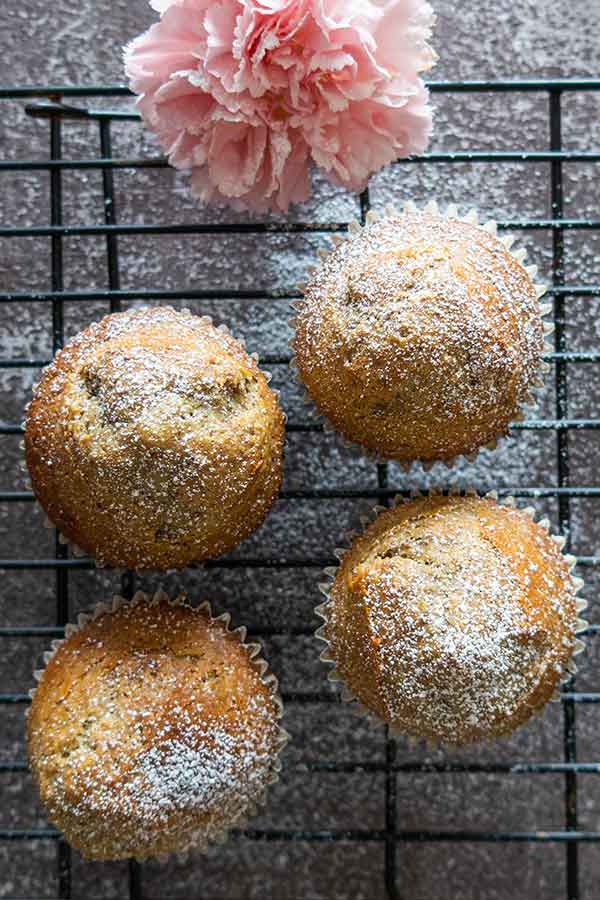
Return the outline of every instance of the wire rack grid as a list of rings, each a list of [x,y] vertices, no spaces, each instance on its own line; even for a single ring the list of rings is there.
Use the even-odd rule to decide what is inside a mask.
[[[0,228],[0,238],[40,237],[50,239],[50,287],[46,292],[0,292],[0,303],[9,311],[11,303],[42,302],[47,304],[54,353],[64,344],[66,302],[105,301],[112,312],[129,300],[219,300],[223,298],[273,300],[300,296],[295,288],[276,289],[246,288],[122,290],[120,276],[119,237],[132,235],[244,233],[345,232],[348,222],[296,222],[225,224],[121,224],[117,220],[113,174],[115,170],[166,167],[164,158],[119,158],[112,155],[112,123],[138,119],[134,111],[93,107],[94,98],[108,99],[129,95],[123,85],[1,87],[0,100],[26,100],[25,113],[49,122],[49,158],[0,160],[0,173],[36,171],[49,174],[49,225]],[[577,762],[577,706],[600,702],[600,693],[578,691],[573,678],[562,691],[563,762],[478,762],[441,764],[397,762],[395,741],[386,735],[383,762],[346,763],[340,760],[311,761],[308,765],[313,772],[375,772],[383,774],[385,826],[377,830],[246,829],[242,834],[247,840],[271,842],[376,842],[383,846],[383,891],[388,900],[404,897],[395,855],[400,842],[550,842],[564,846],[566,900],[580,900],[578,852],[581,843],[600,842],[600,832],[579,829],[577,794],[579,775],[600,774],[600,762]],[[554,303],[555,350],[547,355],[555,374],[555,417],[515,423],[515,428],[554,432],[556,486],[510,489],[518,497],[551,497],[557,499],[560,530],[568,537],[571,533],[571,499],[600,496],[600,486],[575,487],[570,480],[569,435],[572,429],[599,429],[600,419],[569,419],[568,392],[570,365],[600,361],[600,351],[568,352],[565,328],[565,302],[570,296],[587,297],[600,296],[600,284],[565,285],[565,230],[600,229],[600,220],[567,218],[564,214],[563,167],[570,162],[600,162],[600,152],[563,150],[561,100],[566,92],[600,90],[600,79],[431,83],[435,93],[535,92],[548,98],[548,149],[521,151],[467,151],[427,154],[404,164],[533,162],[550,163],[551,218],[500,221],[499,228],[552,233],[552,283],[548,292]],[[523,831],[403,830],[397,818],[396,779],[400,773],[443,772],[557,774],[564,778],[564,828],[554,831]],[[0,639],[60,636],[69,617],[69,577],[73,570],[93,568],[92,560],[73,558],[56,534],[54,559],[0,559],[0,570],[52,570],[55,574],[56,626],[1,627]],[[102,238],[105,243],[108,285],[105,290],[64,290],[65,241],[73,236]],[[102,177],[104,224],[68,226],[63,223],[63,174],[69,170],[100,170]],[[55,842],[57,847],[56,898],[77,897],[70,848],[52,828],[21,828],[0,826],[0,842]],[[377,487],[350,490],[309,488],[283,491],[284,500],[307,499],[367,498],[387,502],[399,491],[390,486],[387,464],[377,464]],[[84,119],[97,124],[99,154],[76,160],[63,158],[63,135],[70,122]],[[208,567],[320,568],[337,562],[332,557],[239,558],[213,560]],[[336,695],[324,690],[284,692],[285,703],[336,702]],[[129,900],[145,899],[140,865],[132,861],[129,866]],[[39,368],[47,364],[45,359],[14,358],[0,360],[0,369]],[[12,505],[30,503],[34,498],[29,491],[1,490],[0,502]],[[0,705],[28,704],[27,693],[1,693]],[[23,760],[0,762],[0,772],[25,773],[28,768]],[[321,426],[312,422],[288,422],[288,432],[320,431]],[[290,362],[285,354],[261,353],[261,362],[274,366]],[[0,434],[17,436],[23,431],[19,423],[3,422]],[[589,568],[600,566],[600,556],[579,556],[578,566]],[[130,596],[135,588],[134,574],[123,575],[122,592]],[[363,223],[370,208],[369,189],[359,197]],[[308,625],[277,634],[309,635],[313,629]],[[262,637],[274,634],[267,626],[253,630]],[[600,625],[588,628],[588,637],[598,634]]]

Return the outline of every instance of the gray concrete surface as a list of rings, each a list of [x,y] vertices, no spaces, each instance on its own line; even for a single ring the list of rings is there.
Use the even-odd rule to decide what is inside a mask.
[[[436,44],[441,60],[433,75],[438,79],[598,75],[600,3],[523,0],[491,2],[439,0]],[[237,841],[191,864],[145,865],[141,871],[145,898],[377,900],[383,897],[383,847],[378,843],[294,844]],[[284,773],[256,827],[383,829],[385,822],[383,775],[309,774],[302,764],[309,760],[383,761],[384,736],[355,721],[344,709],[290,705],[285,722],[295,738],[286,754]],[[2,9],[0,83],[121,81],[120,45],[150,23],[153,14],[144,0],[84,0],[80,3],[6,0]],[[325,239],[317,236],[128,237],[120,240],[121,279],[125,288],[280,286],[297,282]],[[564,845],[445,843],[398,846],[398,896],[415,900],[558,900],[566,897]],[[397,777],[398,828],[548,830],[564,828],[563,776],[416,774]],[[512,163],[504,165],[396,166],[372,180],[373,206],[432,195],[482,209],[488,217],[549,217],[548,164]],[[316,572],[260,570],[190,571],[165,580],[165,587],[185,587],[193,598],[208,598],[246,624],[311,626],[316,599]],[[432,149],[545,149],[548,141],[548,108],[543,94],[436,96],[437,122]],[[368,503],[342,500],[329,502],[281,501],[262,529],[237,550],[239,555],[318,554],[336,545]],[[417,472],[409,478],[392,466],[391,482],[399,487],[454,484],[467,479],[479,487],[556,485],[554,434],[522,431],[496,454],[484,453],[475,465],[452,472]],[[185,190],[185,179],[170,171],[115,172],[118,215],[121,222],[235,221],[235,214],[199,209]],[[286,487],[358,487],[376,484],[375,467],[328,435],[290,435],[287,454]],[[397,760],[560,761],[563,753],[561,707],[551,704],[539,719],[502,744],[450,754],[432,753],[398,742]],[[285,351],[289,313],[284,302],[227,302],[185,304],[225,322],[258,353]],[[57,888],[54,844],[0,843],[0,898],[55,897]],[[53,624],[55,613],[53,572],[6,572],[0,583],[0,626]],[[50,354],[50,309],[42,303],[15,303],[1,308],[0,357],[44,358]],[[50,288],[48,239],[1,239],[0,292]],[[50,213],[46,173],[0,173],[1,225],[46,224]],[[0,557],[37,557],[53,555],[52,536],[32,505],[0,503]],[[266,641],[266,651],[285,689],[326,690],[325,672],[311,638]],[[1,103],[0,155],[6,158],[43,157],[48,152],[48,125],[25,116],[22,102]],[[65,288],[79,290],[107,285],[105,246],[101,238],[65,239]],[[565,95],[564,142],[571,149],[593,150],[600,145],[600,94]],[[64,176],[64,216],[69,224],[101,223],[103,214],[100,173],[70,172]],[[2,773],[0,827],[26,828],[45,824],[27,775]],[[26,691],[45,644],[39,639],[1,639],[0,692]],[[73,898],[127,898],[127,865],[89,865],[74,854]],[[570,284],[600,282],[600,238],[590,232],[571,232],[566,238],[565,279]],[[598,216],[600,184],[592,163],[565,165],[566,214],[573,217]],[[598,298],[574,297],[567,301],[566,327],[571,350],[599,349]],[[315,178],[315,199],[291,215],[297,220],[344,220],[357,212],[356,200]],[[569,367],[569,415],[598,417],[599,367],[585,363]],[[598,484],[600,432],[582,431],[569,434],[573,484]],[[36,373],[28,369],[0,369],[0,419],[18,423]],[[597,499],[572,501],[572,545],[577,554],[591,554],[598,548]],[[69,579],[72,614],[119,586],[110,572],[75,572]],[[0,760],[24,759],[22,706],[1,708]],[[0,490],[23,489],[18,436],[2,436],[0,447]],[[64,127],[64,157],[78,158],[99,153],[97,130],[92,124],[70,123]],[[577,708],[579,759],[598,760],[599,710],[594,706]],[[579,777],[580,828],[600,829],[600,788],[597,775]],[[580,847],[581,900],[598,900],[600,849],[593,843]],[[137,155],[157,152],[139,125],[114,125],[115,153]],[[275,379],[292,422],[310,417],[287,370],[276,366]],[[64,304],[68,336],[106,311],[106,304]],[[551,263],[551,239],[546,232],[528,232],[524,242],[547,278]],[[584,657],[578,687],[597,691],[598,640]],[[595,574],[587,569],[591,621],[599,622]],[[542,400],[542,414],[554,415],[551,382]],[[556,523],[555,500],[537,504]]]

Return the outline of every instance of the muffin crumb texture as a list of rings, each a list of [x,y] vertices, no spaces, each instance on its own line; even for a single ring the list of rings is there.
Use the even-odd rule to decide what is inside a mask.
[[[496,235],[472,223],[429,212],[407,212],[368,225],[334,250],[311,279],[299,306],[294,343],[296,364],[303,383],[316,406],[345,437],[386,458],[409,462],[419,459],[428,463],[471,454],[507,433],[509,424],[520,412],[537,380],[544,337],[537,291],[524,268]]]
[[[445,744],[461,744],[507,735],[545,705],[565,674],[574,650],[576,623],[576,588],[568,562],[548,532],[520,509],[498,505],[491,499],[435,496],[417,499],[380,514],[344,556],[332,588],[324,633],[338,674],[350,691],[368,710],[403,733]]]
[[[278,722],[281,710],[273,678],[261,676],[266,666],[219,620],[211,619],[207,612],[162,601],[123,606],[92,621],[62,643],[43,671],[28,717],[28,749],[32,772],[51,821],[63,832],[67,840],[88,858],[99,859],[157,856],[205,845],[252,812],[279,768],[277,755],[283,741]]]
[[[34,491],[49,517],[72,542],[97,558],[99,564],[156,569],[180,568],[227,551],[260,525],[277,495],[281,480],[284,417],[263,373],[239,342],[204,318],[163,306],[110,315],[82,332],[65,347],[46,370],[30,404],[25,431],[26,457]]]

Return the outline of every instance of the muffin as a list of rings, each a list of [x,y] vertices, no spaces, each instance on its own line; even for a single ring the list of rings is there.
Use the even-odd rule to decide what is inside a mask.
[[[326,621],[318,635],[329,643],[323,658],[334,662],[337,675],[352,696],[378,718],[402,733],[436,742],[458,745],[508,734],[544,706],[572,665],[571,658],[582,646],[574,634],[586,624],[577,618],[577,611],[586,605],[574,596],[582,583],[569,574],[574,560],[560,554],[561,539],[555,539],[525,511],[498,504],[491,498],[434,495],[404,503],[379,514],[342,558],[326,605],[320,609]]]
[[[81,629],[67,628],[67,639],[59,644],[40,675],[28,718],[28,753],[32,773],[51,821],[86,858],[108,860],[168,854],[223,838],[224,831],[251,812],[279,771],[278,753],[287,737],[278,724],[282,709],[273,676],[265,676],[266,662],[255,658],[259,646],[242,644],[245,629],[228,631],[229,616],[212,619],[206,605],[196,610],[159,592],[153,599],[139,593],[130,604],[118,599],[97,609],[94,618],[85,617]]]
[[[163,306],[111,314],[73,338],[45,371],[31,401],[25,425],[26,459],[34,492],[50,519],[69,540],[95,557],[100,565],[158,569],[179,568],[226,552],[260,525],[278,494],[282,476],[283,414],[254,358],[225,330],[214,327],[209,319]]]
[[[382,457],[405,462],[452,461],[456,456],[472,454],[507,433],[510,421],[520,417],[521,405],[531,400],[530,390],[539,383],[540,354],[543,348],[543,328],[538,297],[544,291],[531,281],[530,273],[507,248],[508,239],[498,239],[493,223],[484,228],[465,220],[440,214],[436,208],[395,214],[371,223],[341,243],[323,263],[306,286],[304,300],[299,302],[293,346],[298,373],[315,405],[343,436]]]

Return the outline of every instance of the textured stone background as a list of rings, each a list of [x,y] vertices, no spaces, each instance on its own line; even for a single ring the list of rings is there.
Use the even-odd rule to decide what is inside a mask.
[[[437,79],[598,75],[599,0],[498,0],[494,3],[437,1]],[[145,898],[383,899],[383,847],[376,843],[259,844],[237,840],[191,865],[142,866]],[[285,719],[294,739],[286,755],[284,773],[256,827],[383,829],[383,774],[309,774],[301,765],[308,760],[383,761],[384,733],[367,729],[340,707],[291,705]],[[1,83],[121,81],[120,46],[153,20],[145,0],[55,0],[5,0],[0,65]],[[297,282],[325,239],[318,236],[125,237],[119,240],[122,284],[126,288],[281,286]],[[446,843],[397,846],[399,897],[415,900],[557,900],[566,896],[564,845]],[[398,824],[399,828],[550,830],[564,827],[562,775],[398,775]],[[548,164],[513,163],[502,165],[396,166],[372,180],[373,205],[431,196],[480,207],[487,217],[549,217]],[[238,623],[310,627],[317,595],[315,570],[188,571],[166,582],[232,611]],[[547,101],[543,94],[436,96],[437,126],[432,149],[543,149],[548,146]],[[343,500],[327,502],[281,501],[260,532],[238,549],[237,555],[322,555],[338,544],[369,503]],[[524,430],[496,454],[483,453],[476,464],[448,475],[443,470],[406,476],[392,467],[392,482],[399,487],[472,481],[478,487],[556,485],[554,434]],[[116,171],[117,211],[121,222],[235,221],[235,215],[198,209],[186,192],[185,180],[172,171]],[[288,442],[286,487],[364,487],[376,484],[375,467],[327,435],[293,435]],[[398,744],[398,760],[561,761],[563,713],[555,703],[536,721],[503,744],[445,755]],[[54,843],[0,843],[0,898],[56,897]],[[225,322],[259,352],[285,352],[288,330],[285,302],[230,302],[185,304]],[[0,625],[53,624],[55,574],[7,572],[0,586]],[[50,351],[50,309],[40,302],[1,307],[0,357],[48,358]],[[0,239],[0,291],[49,289],[49,239]],[[0,504],[0,557],[43,557],[53,555],[53,539],[32,504]],[[266,651],[286,690],[326,690],[325,671],[312,638],[267,640]],[[48,175],[1,173],[0,216],[2,225],[47,224],[49,215]],[[43,157],[48,151],[47,124],[25,116],[22,103],[3,101],[0,128],[2,157]],[[102,238],[65,239],[65,288],[80,290],[108,285]],[[70,172],[64,176],[65,221],[76,225],[103,222],[101,173]],[[600,142],[600,94],[565,95],[564,142],[568,148],[597,149]],[[28,690],[45,641],[2,638],[0,692]],[[128,866],[89,864],[74,856],[74,898],[126,898]],[[3,773],[0,827],[42,826],[45,821],[27,776]],[[599,237],[591,232],[572,232],[566,236],[565,279],[572,284],[599,282]],[[597,215],[600,189],[591,164],[565,165],[566,215]],[[315,199],[292,214],[295,220],[344,220],[357,213],[356,199],[315,179]],[[571,350],[598,349],[597,299],[574,297],[567,300],[567,330]],[[0,370],[0,419],[18,423],[36,373],[32,369]],[[569,367],[570,416],[597,416],[598,366],[590,364]],[[573,483],[594,485],[600,456],[600,431],[570,433]],[[72,615],[119,586],[112,573],[76,572],[69,579]],[[599,536],[593,499],[572,501],[572,545],[579,555],[595,552]],[[0,755],[1,760],[24,759],[23,707],[2,708]],[[77,158],[99,153],[96,124],[66,124],[63,156]],[[1,437],[0,490],[23,489],[18,437]],[[579,777],[580,828],[600,828],[600,788],[597,775]],[[598,760],[598,707],[577,707],[579,759]],[[139,125],[114,125],[114,153],[138,156],[157,152]],[[581,845],[581,900],[597,900],[600,866],[598,844]],[[275,367],[275,379],[292,422],[310,417],[286,368]],[[106,311],[106,305],[65,303],[66,334],[70,335]],[[538,232],[523,235],[531,256],[548,277],[551,258],[550,234]],[[583,690],[598,690],[596,645],[590,644],[577,685]],[[599,621],[593,572],[587,570],[591,621]],[[551,384],[542,400],[542,414],[554,416]],[[538,508],[556,521],[556,501],[543,501]]]

